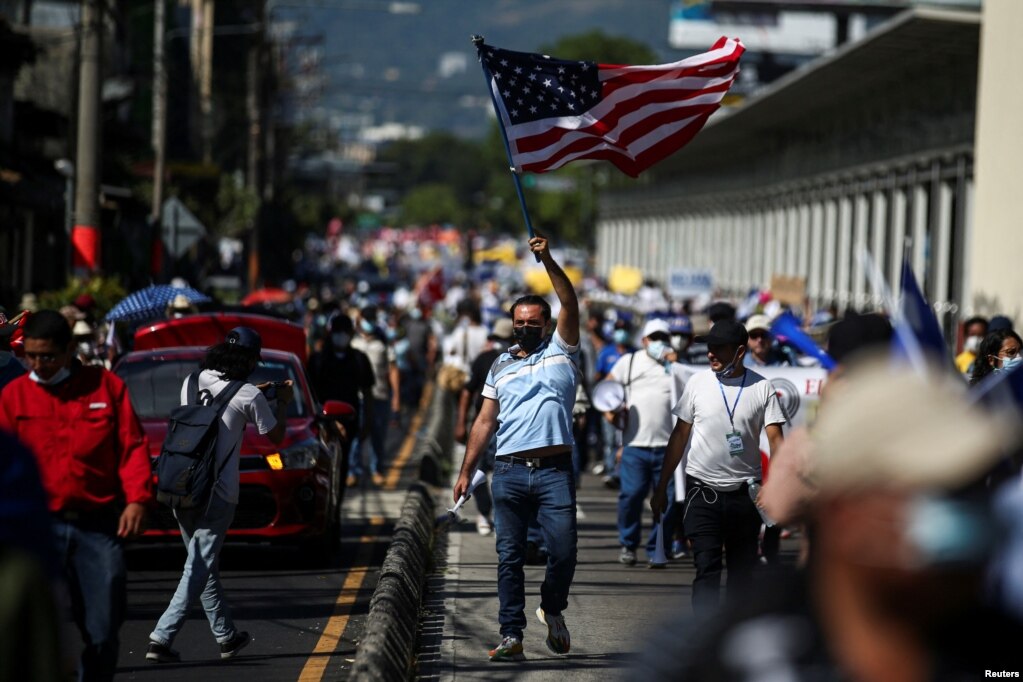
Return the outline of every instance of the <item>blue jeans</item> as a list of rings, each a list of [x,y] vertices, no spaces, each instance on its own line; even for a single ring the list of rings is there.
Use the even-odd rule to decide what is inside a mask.
[[[656,485],[661,474],[666,447],[641,447],[625,446],[619,467],[619,474],[621,483],[618,498],[618,518],[619,544],[633,550],[638,547],[641,535],[642,517],[646,500]],[[669,551],[674,528],[672,508],[674,501],[674,477],[669,479],[668,494],[668,506],[663,515],[665,526],[663,530],[664,550],[667,555]],[[652,556],[656,542],[656,533],[652,530],[646,544],[647,553]]]
[[[211,630],[218,644],[227,642],[237,633],[220,583],[219,568],[220,553],[237,505],[226,501],[214,493],[208,510],[203,508],[175,510],[175,514],[187,551],[187,555],[181,579],[169,604],[150,636],[151,640],[169,647],[184,624],[190,605],[199,597],[210,624]]]
[[[369,439],[370,451],[369,468],[370,474],[380,473],[380,464],[386,455],[386,439],[391,417],[391,405],[390,400],[383,400],[373,399],[374,408],[372,419],[369,425]],[[353,443],[349,457],[349,473],[360,478],[363,474],[362,452],[364,448],[365,439],[357,438]]]
[[[603,461],[605,469],[604,475],[613,477],[617,477],[615,457],[619,441],[619,437],[621,432],[605,419],[601,416],[601,429],[603,440]]]
[[[119,646],[118,632],[124,620],[126,608],[126,571],[121,542],[116,536],[118,515],[112,512],[108,514],[100,513],[88,520],[69,522],[54,518],[53,527],[56,545],[66,576],[73,617],[85,644],[80,660],[79,681],[112,680],[117,665]]]
[[[499,560],[498,567],[499,624],[501,637],[513,636],[521,639],[526,625],[524,564],[528,525],[534,515],[539,523],[548,554],[545,578],[541,586],[541,607],[550,615],[559,615],[567,608],[569,591],[576,566],[577,542],[575,484],[570,457],[561,456],[557,465],[544,468],[533,468],[520,464],[513,464],[498,458],[495,464],[492,485],[495,513],[496,546]]]

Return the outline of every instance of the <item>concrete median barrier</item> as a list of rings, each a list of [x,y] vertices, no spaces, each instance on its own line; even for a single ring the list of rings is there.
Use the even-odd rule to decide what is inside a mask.
[[[416,632],[425,581],[429,567],[434,531],[435,502],[424,484],[416,483],[410,489],[406,498],[381,570],[380,579],[372,597],[365,631],[357,649],[351,679],[368,682],[408,680],[416,647]]]

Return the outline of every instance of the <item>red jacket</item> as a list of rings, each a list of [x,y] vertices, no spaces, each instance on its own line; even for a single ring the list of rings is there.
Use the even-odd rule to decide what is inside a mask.
[[[51,511],[67,510],[90,511],[115,503],[150,503],[153,497],[150,460],[145,435],[130,402],[127,388],[120,378],[103,368],[76,366],[70,378],[53,387],[44,387],[24,375],[8,384],[0,395],[0,426],[14,434],[35,454]]]

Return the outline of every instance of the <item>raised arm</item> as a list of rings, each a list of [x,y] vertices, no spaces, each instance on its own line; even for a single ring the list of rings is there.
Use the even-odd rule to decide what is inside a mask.
[[[576,293],[573,286],[561,267],[553,258],[550,252],[548,239],[538,233],[529,240],[531,250],[538,255],[546,270],[561,304],[561,308],[557,323],[557,331],[560,337],[570,346],[578,345],[580,336],[579,327],[579,305]]]

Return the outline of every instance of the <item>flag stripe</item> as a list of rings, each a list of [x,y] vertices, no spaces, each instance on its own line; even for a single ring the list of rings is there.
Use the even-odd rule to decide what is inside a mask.
[[[570,82],[548,74],[535,80],[535,90],[523,101],[521,93],[509,97],[508,91],[518,85],[509,79],[529,76],[507,72],[491,76],[491,86],[500,119],[506,131],[513,165],[517,171],[547,172],[579,159],[607,160],[632,177],[687,144],[717,109],[739,72],[738,61],[744,51],[740,40],[721,38],[709,52],[670,64],[646,66],[597,65],[600,88],[599,102],[594,99],[597,90],[582,88],[579,100],[558,99],[558,91],[571,90],[583,80],[579,74],[594,73],[583,63],[556,62],[551,66],[579,64],[582,69]],[[577,115],[565,115],[590,96],[595,102]],[[503,52],[501,56],[513,60],[514,53]],[[542,115],[548,108],[556,113],[548,117]],[[526,105],[532,114],[523,119]],[[509,104],[517,110],[508,112]]]
[[[729,82],[720,86],[716,86],[710,91],[687,91],[685,95],[674,95],[670,92],[641,94],[630,100],[626,100],[609,110],[601,118],[579,117],[573,119],[561,118],[559,126],[531,135],[516,127],[515,133],[517,150],[521,154],[528,154],[563,143],[572,142],[573,137],[582,135],[599,136],[612,143],[621,143],[628,138],[626,134],[628,128],[640,122],[646,116],[653,116],[672,110],[677,117],[687,116],[693,108],[716,110],[721,94],[728,89]],[[538,126],[534,123],[519,124],[536,130]]]

